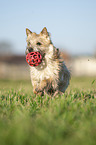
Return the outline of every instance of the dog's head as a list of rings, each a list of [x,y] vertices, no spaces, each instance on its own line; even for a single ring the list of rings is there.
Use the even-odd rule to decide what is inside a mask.
[[[42,31],[41,30],[40,34],[36,34],[35,32],[32,32],[28,29],[26,29],[27,39],[27,43],[26,54],[30,52],[35,52],[36,51],[40,52],[42,56],[48,52],[49,46],[51,44],[51,40],[48,32],[47,31],[46,27],[44,27]]]

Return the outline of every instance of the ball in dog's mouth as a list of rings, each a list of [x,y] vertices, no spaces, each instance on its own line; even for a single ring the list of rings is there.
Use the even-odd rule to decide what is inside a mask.
[[[40,52],[31,52],[26,55],[26,59],[27,63],[31,66],[38,66],[42,61],[42,56]]]

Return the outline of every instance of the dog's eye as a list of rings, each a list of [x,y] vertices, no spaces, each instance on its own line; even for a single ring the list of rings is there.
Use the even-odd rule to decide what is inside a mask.
[[[40,45],[38,46],[43,45],[39,42],[37,42],[37,45]]]

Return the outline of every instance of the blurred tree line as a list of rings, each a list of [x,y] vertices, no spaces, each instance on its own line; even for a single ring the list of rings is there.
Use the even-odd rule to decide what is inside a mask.
[[[1,41],[0,44],[0,55],[8,55],[12,54],[12,51],[13,47],[11,43],[7,41]]]

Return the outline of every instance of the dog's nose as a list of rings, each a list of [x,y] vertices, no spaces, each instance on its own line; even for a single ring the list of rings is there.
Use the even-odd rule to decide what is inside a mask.
[[[27,49],[29,50],[27,51],[32,52],[33,50],[33,48],[31,47]]]
[[[26,55],[31,52],[33,52],[33,48],[31,47],[29,47],[31,48],[27,47],[25,53]]]

